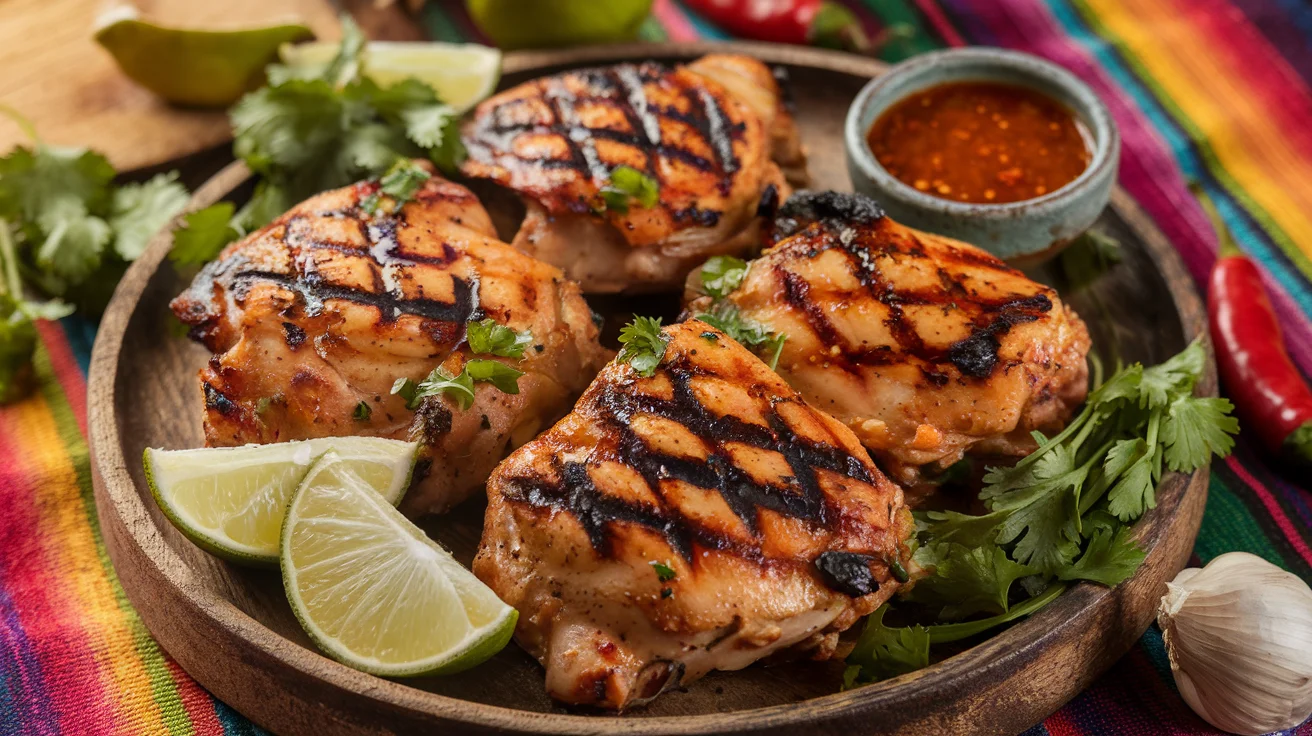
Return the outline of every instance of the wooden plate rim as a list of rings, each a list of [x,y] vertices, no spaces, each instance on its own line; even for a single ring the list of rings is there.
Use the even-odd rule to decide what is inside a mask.
[[[164,554],[149,557],[155,574],[174,587],[179,597],[224,629],[300,673],[351,693],[361,693],[397,708],[487,728],[557,734],[594,733],[603,725],[608,732],[632,734],[701,733],[709,717],[722,729],[782,727],[893,707],[911,691],[959,691],[972,681],[1038,656],[1047,642],[1076,627],[1114,594],[1111,589],[1089,584],[1076,586],[1038,613],[973,648],[915,673],[869,686],[792,703],[716,714],[628,718],[607,718],[520,710],[456,699],[358,672],[274,633],[221,596],[210,594],[194,577],[194,571],[164,543],[141,493],[128,473],[114,413],[119,354],[136,305],[173,244],[168,230],[155,237],[148,249],[123,277],[101,322],[89,369],[88,426],[98,512],[117,514],[139,548],[144,538]],[[504,59],[506,73],[640,57],[683,58],[714,52],[747,53],[768,62],[794,64],[871,77],[887,67],[879,61],[840,52],[770,44],[735,42],[610,45],[566,50],[510,53]],[[1138,233],[1169,288],[1188,340],[1202,333],[1206,325],[1204,307],[1180,256],[1132,198],[1117,186],[1110,205]],[[1187,476],[1170,474],[1159,488],[1160,506],[1147,514],[1135,530],[1151,555],[1179,512],[1185,492],[1205,492],[1208,467]],[[248,179],[250,171],[238,161],[212,177],[193,196],[186,211],[200,209],[222,199]],[[1209,368],[1200,391],[1215,396],[1216,380],[1209,349]]]

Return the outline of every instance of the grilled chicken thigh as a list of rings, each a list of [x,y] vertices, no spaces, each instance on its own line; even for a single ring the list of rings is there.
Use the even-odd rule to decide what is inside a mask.
[[[516,639],[545,665],[549,695],[568,703],[623,709],[715,669],[735,670],[770,655],[834,657],[839,635],[895,592],[913,523],[898,487],[881,475],[846,426],[810,407],[760,360],[722,333],[697,321],[665,327],[668,346],[653,376],[644,378],[620,359],[607,366],[564,420],[505,459],[488,483],[489,504],[474,572],[520,612]]]
[[[406,509],[412,513],[443,510],[478,489],[504,454],[559,418],[605,360],[590,313],[577,288],[556,269],[497,241],[487,214],[468,189],[433,176],[399,212],[366,214],[360,202],[379,190],[376,180],[324,193],[297,205],[270,225],[224,250],[171,305],[178,317],[191,326],[191,335],[217,354],[200,373],[207,445],[224,446],[356,434],[423,441],[428,472],[406,498]],[[420,381],[439,364],[457,376],[472,353],[464,340],[468,320],[486,318],[533,336],[522,360],[498,358],[523,371],[517,394],[503,393],[489,383],[477,383],[473,407],[462,411],[450,398],[433,395],[412,411],[390,389],[399,377]]]
[[[964,243],[907,228],[885,217],[875,202],[860,195],[831,193],[795,195],[778,214],[773,246],[751,264],[742,283],[726,300],[745,318],[787,335],[777,370],[810,403],[846,423],[890,473],[906,483],[917,481],[921,465],[940,470],[970,453],[985,455],[1024,455],[1035,448],[1031,430],[1055,430],[1064,424],[1087,393],[1086,355],[1091,343],[1085,325],[1053,290],[1031,280],[984,251]],[[690,305],[693,312],[711,309],[710,297],[702,297]]]
[[[572,71],[522,84],[482,102],[462,132],[468,156],[461,168],[466,175],[503,185],[522,196],[528,210],[513,245],[560,267],[588,293],[660,290],[678,286],[689,271],[712,254],[744,252],[759,245],[758,205],[763,196],[787,195],[788,187],[772,153],[796,176],[804,177],[805,162],[793,120],[783,105],[780,88],[766,66],[746,56],[713,55],[672,69],[651,62]],[[601,193],[621,165],[640,171],[659,186],[659,200],[650,208],[633,201],[625,211],[606,206]]]

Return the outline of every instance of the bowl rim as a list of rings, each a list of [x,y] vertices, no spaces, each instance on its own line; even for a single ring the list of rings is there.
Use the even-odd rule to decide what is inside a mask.
[[[849,106],[844,126],[844,139],[849,161],[880,190],[915,207],[952,216],[993,219],[1012,219],[1021,213],[1058,207],[1078,198],[1106,176],[1113,175],[1118,164],[1120,144],[1119,131],[1109,109],[1093,89],[1065,68],[1037,55],[994,47],[970,47],[936,51],[916,56],[897,64],[865,85]],[[943,68],[977,70],[981,80],[988,78],[982,72],[1001,69],[1016,73],[1019,78],[1006,82],[1027,87],[1056,101],[1085,123],[1093,140],[1090,163],[1075,179],[1042,196],[1005,203],[971,203],[943,199],[922,192],[891,175],[877,159],[866,140],[868,126],[861,121],[865,112],[880,100],[881,93],[900,82],[926,75]],[[902,92],[888,102],[887,108],[911,95],[937,85],[972,80],[969,71],[964,77]],[[1035,81],[1061,87],[1076,104],[1072,105],[1056,98]]]

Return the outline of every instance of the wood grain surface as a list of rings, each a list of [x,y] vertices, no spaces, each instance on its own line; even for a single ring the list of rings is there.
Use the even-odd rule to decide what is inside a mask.
[[[90,147],[105,153],[120,172],[159,167],[227,143],[231,137],[226,111],[182,108],[170,105],[121,74],[111,56],[92,39],[94,19],[106,8],[117,3],[106,0],[3,0],[0,4],[0,96],[0,101],[32,120],[44,141],[52,144]],[[345,0],[336,4],[329,0],[133,0],[144,19],[179,27],[212,28],[247,27],[300,18],[322,39],[339,37],[338,6],[351,11],[371,39],[420,40],[418,27],[395,5],[379,10],[371,0]],[[21,130],[7,119],[0,119],[0,154],[27,141]]]
[[[514,644],[480,667],[451,678],[388,681],[351,670],[319,654],[298,627],[284,599],[278,572],[241,569],[205,555],[173,529],[155,506],[144,483],[140,460],[144,447],[190,447],[202,444],[197,370],[209,356],[205,349],[170,335],[166,304],[190,278],[164,259],[171,242],[166,234],[128,271],[102,323],[90,369],[89,426],[97,504],[107,545],[127,595],[161,645],[207,689],[261,725],[281,734],[466,733],[569,734],[739,733],[744,734],[1014,734],[1041,720],[1075,695],[1122,655],[1149,625],[1164,585],[1187,561],[1202,517],[1208,470],[1166,476],[1158,493],[1159,504],[1135,529],[1149,556],[1136,576],[1115,589],[1080,584],[1031,618],[918,673],[846,692],[838,692],[842,663],[799,663],[713,674],[640,710],[619,716],[558,708],[545,697],[541,667]],[[1155,363],[1179,351],[1205,325],[1203,307],[1175,251],[1125,193],[1118,190],[1098,227],[1125,243],[1126,260],[1087,290],[1064,295],[1088,321],[1102,355]],[[735,48],[788,68],[817,187],[848,189],[840,136],[847,104],[859,88],[883,67],[874,61],[839,53],[740,43]],[[512,84],[549,69],[627,58],[688,58],[728,45],[691,44],[609,48],[509,55],[503,84]],[[471,501],[449,515],[424,521],[427,530],[468,564],[481,528],[481,505]],[[192,206],[248,195],[247,171],[236,163],[199,190]],[[1214,370],[1200,388],[1215,393]]]

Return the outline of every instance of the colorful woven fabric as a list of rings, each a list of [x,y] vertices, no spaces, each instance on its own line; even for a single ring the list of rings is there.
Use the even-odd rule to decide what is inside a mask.
[[[845,0],[874,30],[893,23],[907,24],[916,34],[884,50],[890,60],[933,48],[970,43],[1012,47],[1042,55],[1070,69],[1094,87],[1110,106],[1124,135],[1121,183],[1148,210],[1200,280],[1208,273],[1217,244],[1186,183],[1194,179],[1205,186],[1245,250],[1260,261],[1292,351],[1305,373],[1312,372],[1312,125],[1312,7],[1290,0]],[[37,365],[42,387],[38,395],[0,412],[0,646],[0,736],[63,734],[254,734],[263,732],[205,692],[158,648],[128,604],[104,550],[92,501],[85,431],[85,374],[95,325],[73,317],[43,328]],[[1234,456],[1214,465],[1208,505],[1195,553],[1200,562],[1232,549],[1253,552],[1312,581],[1312,493],[1271,469],[1243,440]],[[1159,632],[1154,627],[1136,648],[1087,691],[1029,734],[1216,734],[1187,709],[1174,691]],[[659,0],[641,34],[650,41],[727,37],[671,0]],[[432,36],[445,40],[481,39],[457,3],[430,4],[423,17]],[[1312,722],[1288,733],[1312,736]]]

